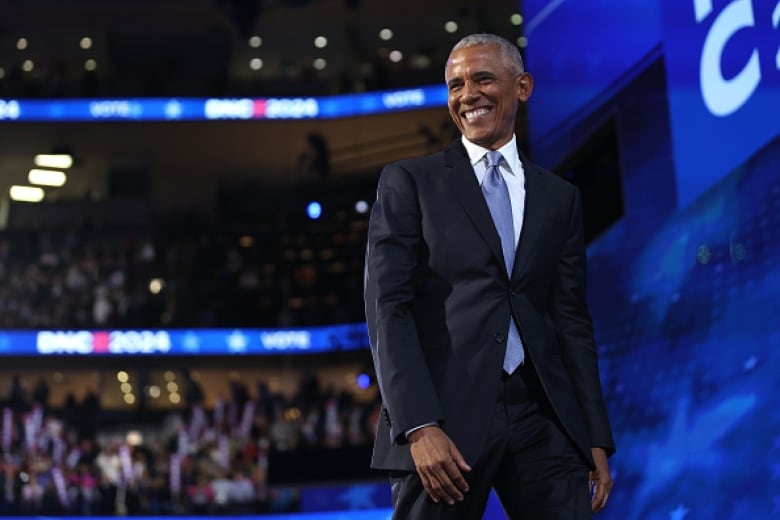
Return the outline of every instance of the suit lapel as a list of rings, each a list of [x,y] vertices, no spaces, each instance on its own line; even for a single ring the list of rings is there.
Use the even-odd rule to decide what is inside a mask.
[[[479,232],[483,237],[499,264],[504,266],[504,262],[500,238],[494,224],[487,205],[464,147],[458,140],[445,151],[445,165],[449,170],[445,182],[455,194],[457,198]]]
[[[536,243],[544,227],[545,213],[548,206],[548,193],[541,171],[520,153],[520,158],[523,164],[525,179],[525,207],[523,223],[513,268],[512,279],[516,280],[526,272],[533,258]]]

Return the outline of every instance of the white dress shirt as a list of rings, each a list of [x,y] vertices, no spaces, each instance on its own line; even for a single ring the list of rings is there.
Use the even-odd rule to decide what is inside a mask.
[[[516,136],[513,135],[511,140],[497,150],[502,154],[503,158],[500,164],[499,168],[507,185],[512,209],[515,248],[517,246],[522,229],[525,203],[525,179],[524,170],[518,154],[516,142]],[[486,155],[489,150],[473,143],[462,137],[462,142],[467,152],[479,184],[481,186],[487,172],[488,162]]]

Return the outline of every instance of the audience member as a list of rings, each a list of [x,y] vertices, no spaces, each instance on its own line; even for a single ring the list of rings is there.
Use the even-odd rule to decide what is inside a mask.
[[[55,515],[250,514],[296,507],[295,494],[268,488],[269,453],[275,451],[337,449],[353,446],[366,446],[373,435],[379,408],[379,402],[360,403],[349,393],[321,392],[315,376],[309,373],[302,378],[299,391],[291,398],[270,391],[261,383],[256,396],[249,395],[244,385],[234,382],[229,387],[231,398],[206,411],[202,400],[194,399],[186,412],[174,411],[156,428],[146,425],[142,443],[130,446],[126,432],[138,428],[136,415],[128,416],[128,425],[122,430],[114,415],[110,422],[102,420],[95,393],[89,391],[80,404],[71,394],[63,406],[44,408],[42,403],[28,400],[18,377],[3,405],[11,420],[11,434],[4,447],[7,456],[0,461],[0,490],[0,514]],[[94,421],[88,429],[82,426],[84,417],[73,409],[92,414]]]

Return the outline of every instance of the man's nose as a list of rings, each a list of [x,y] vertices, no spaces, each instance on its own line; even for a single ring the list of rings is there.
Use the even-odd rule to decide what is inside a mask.
[[[474,82],[470,81],[466,81],[461,92],[461,101],[471,101],[479,97],[478,84]]]

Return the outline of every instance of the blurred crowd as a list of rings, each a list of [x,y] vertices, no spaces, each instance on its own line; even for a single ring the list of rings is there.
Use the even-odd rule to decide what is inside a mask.
[[[291,399],[271,392],[261,383],[253,399],[243,384],[232,382],[227,399],[217,399],[212,409],[206,409],[195,385],[185,412],[169,412],[153,425],[119,421],[115,415],[110,421],[102,420],[98,398],[91,392],[79,403],[70,395],[58,410],[47,405],[48,393],[44,384],[39,383],[29,397],[16,378],[2,408],[2,458],[0,462],[0,515],[49,515],[246,514],[296,510],[296,487],[269,485],[269,476],[274,473],[268,462],[274,452],[302,450],[315,455],[317,450],[365,446],[372,436],[379,410],[378,402],[358,403],[352,395],[320,389],[317,379],[311,375],[303,378],[298,391]]]
[[[189,233],[184,226],[168,233],[164,229],[108,231],[80,229],[22,230],[0,231],[0,329],[164,328],[171,327],[252,327],[307,326],[360,321],[364,319],[361,295],[364,236],[363,221],[352,222],[312,224],[296,233],[286,233],[273,229],[244,233],[226,233],[200,229]]]
[[[53,230],[49,232],[0,232],[0,328],[73,328],[104,327],[116,322],[152,319],[148,287],[144,288],[141,279],[147,279],[155,265],[157,255],[151,240],[116,235]]]

